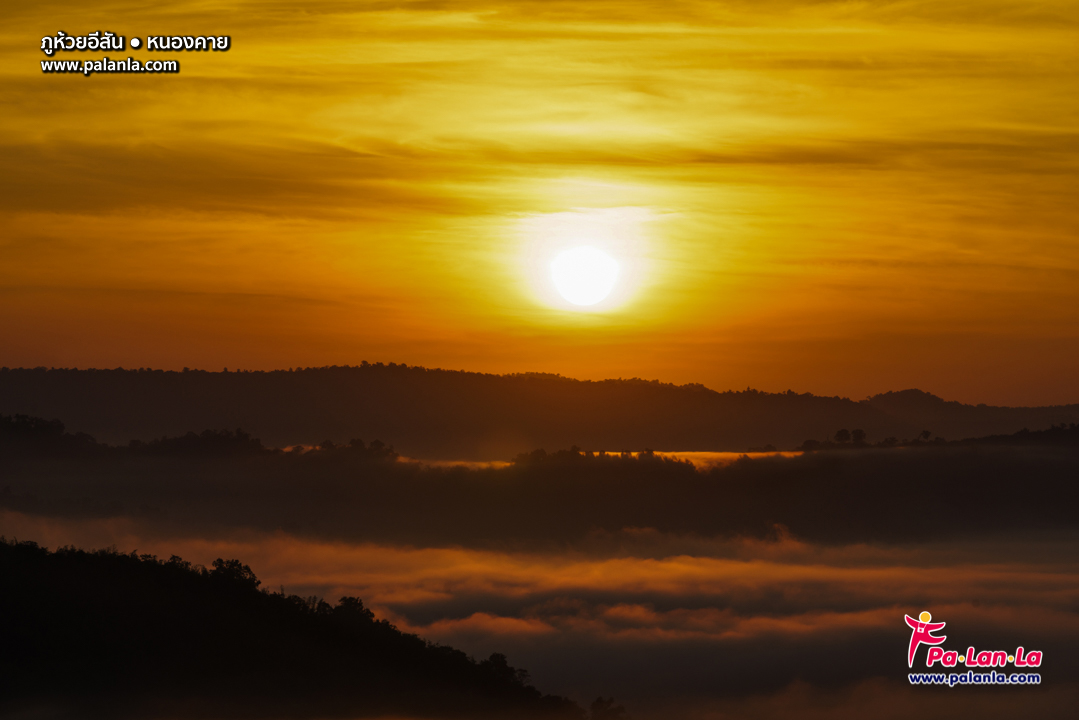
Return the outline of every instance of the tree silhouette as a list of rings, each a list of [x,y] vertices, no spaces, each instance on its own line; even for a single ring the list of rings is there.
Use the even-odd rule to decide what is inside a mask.
[[[209,573],[211,577],[220,578],[226,581],[235,583],[255,589],[261,584],[250,567],[235,559],[225,560],[218,558],[212,562],[213,571]]]
[[[855,445],[861,445],[865,444],[866,438],[866,434],[863,430],[859,429],[854,429],[851,434],[851,439]]]
[[[835,434],[834,438],[836,442],[841,443],[845,443],[850,442],[851,438],[851,434],[849,430],[845,429],[839,429]]]

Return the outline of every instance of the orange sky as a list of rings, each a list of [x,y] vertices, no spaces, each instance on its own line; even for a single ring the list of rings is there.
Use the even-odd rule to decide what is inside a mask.
[[[587,2],[181,2],[168,4],[42,2],[7,10],[0,40],[4,111],[0,115],[0,365],[269,368],[385,361],[496,372],[545,371],[590,378],[641,376],[668,381],[852,396],[915,386],[962,401],[1008,404],[1079,402],[1079,98],[1079,7],[1073,2]],[[41,36],[101,29],[124,34],[229,34],[234,42],[228,53],[122,53],[180,60],[179,75],[44,75]],[[622,264],[621,286],[592,313],[571,309],[552,292],[546,264],[564,241],[601,245]]]

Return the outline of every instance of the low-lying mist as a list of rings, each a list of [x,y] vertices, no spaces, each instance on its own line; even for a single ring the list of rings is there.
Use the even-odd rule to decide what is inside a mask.
[[[431,466],[397,460],[385,447],[343,446],[305,452],[197,453],[150,453],[127,449],[84,456],[30,455],[5,459],[0,505],[15,511],[62,517],[148,517],[158,524],[208,532],[244,528],[339,540],[514,548],[578,545],[599,534],[646,527],[665,534],[708,537],[766,537],[785,531],[803,539],[828,543],[899,542],[1075,527],[1079,454],[1065,447],[922,447],[747,458],[703,471],[687,461],[652,455],[595,455],[574,450],[524,455],[506,467]]]
[[[934,445],[747,457],[704,466],[651,453],[605,455],[580,451],[532,452],[500,466],[432,465],[402,460],[381,442],[276,452],[239,433],[208,433],[115,449],[77,438],[7,445],[0,454],[0,534],[51,546],[108,547],[209,564],[218,557],[248,562],[268,589],[330,599],[354,595],[401,629],[482,657],[502,651],[541,688],[587,705],[599,693],[614,695],[638,720],[811,717],[1012,717],[1032,708],[1045,717],[1067,717],[1077,698],[1075,646],[1079,639],[1079,521],[1075,516],[1079,453],[1067,446]],[[911,634],[902,617],[925,610],[946,623],[950,646],[1036,647],[1046,653],[1040,688],[937,689],[909,687],[905,651]]]

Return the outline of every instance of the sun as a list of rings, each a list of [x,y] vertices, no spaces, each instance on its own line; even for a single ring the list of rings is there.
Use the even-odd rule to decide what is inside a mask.
[[[516,232],[520,240],[519,266],[525,281],[521,287],[529,291],[534,302],[560,312],[549,317],[566,321],[575,314],[590,322],[608,314],[622,312],[640,296],[647,283],[650,268],[648,227],[656,218],[656,212],[646,207],[627,206],[608,208],[576,209],[568,211],[526,215],[517,220]]]
[[[551,263],[551,277],[558,292],[564,299],[577,306],[592,306],[607,298],[616,285],[619,274],[619,263],[608,254],[592,246],[580,246],[560,252]]]

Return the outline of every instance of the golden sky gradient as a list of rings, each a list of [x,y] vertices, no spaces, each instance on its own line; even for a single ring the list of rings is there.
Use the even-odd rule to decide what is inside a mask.
[[[327,2],[27,3],[7,10],[0,34],[0,254],[0,365],[270,368],[383,361],[496,372],[547,371],[585,378],[628,377],[853,396],[916,386],[954,400],[1005,404],[1079,403],[1079,72],[1079,5],[1069,1],[893,2],[492,2]],[[103,29],[126,35],[231,35],[229,52],[112,54],[180,60],[179,75],[43,75],[40,38],[60,30],[76,35]],[[555,300],[545,272],[560,227],[607,248],[623,266],[622,285],[596,312],[578,312]]]

